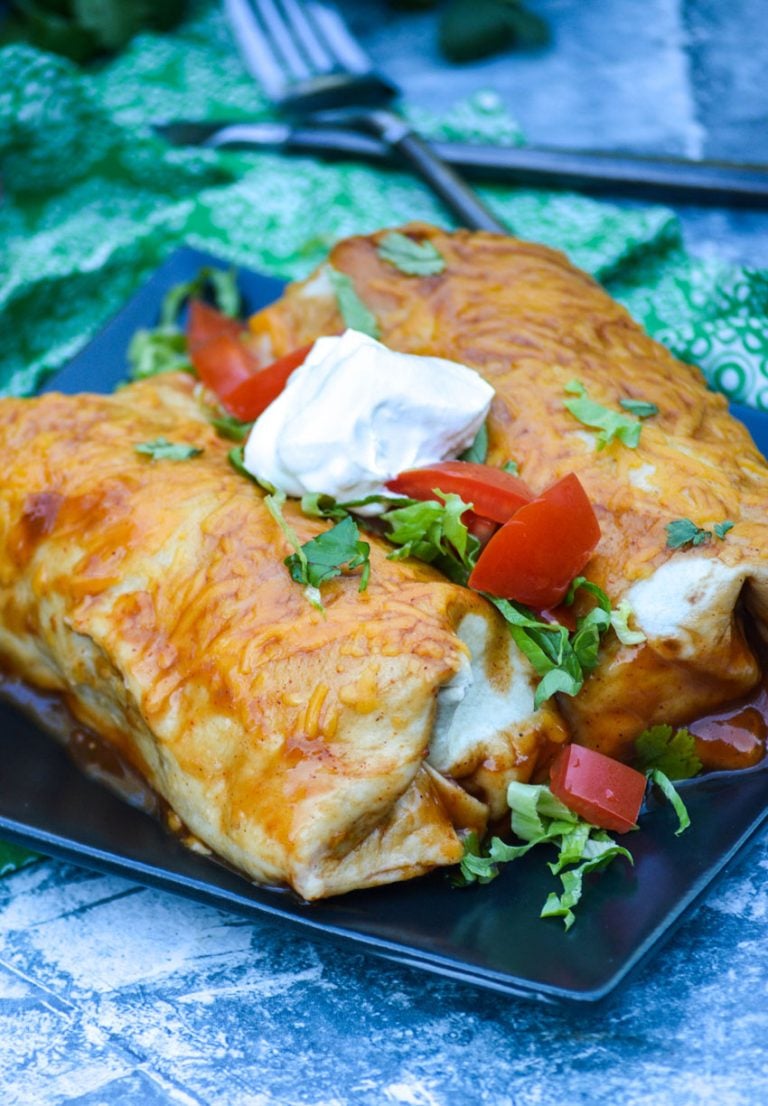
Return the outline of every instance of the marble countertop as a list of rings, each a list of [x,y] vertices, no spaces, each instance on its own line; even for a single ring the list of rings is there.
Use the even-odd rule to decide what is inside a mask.
[[[738,859],[666,946],[607,1003],[592,1009],[561,1009],[499,996],[310,939],[268,920],[251,921],[112,877],[46,859],[0,882],[0,1100],[6,1106],[350,1106],[607,1105],[632,1106],[750,1106],[768,1101],[768,833]],[[641,6],[630,0],[529,0],[553,24],[553,45],[532,56],[509,55],[450,73],[451,100],[482,87],[494,86],[533,142],[768,161],[768,37],[764,33],[764,0],[650,0]],[[394,14],[381,2],[342,5],[373,54],[419,106],[436,109],[445,99],[446,71],[435,52],[428,16]],[[768,265],[768,217],[763,213],[679,210],[692,251]]]

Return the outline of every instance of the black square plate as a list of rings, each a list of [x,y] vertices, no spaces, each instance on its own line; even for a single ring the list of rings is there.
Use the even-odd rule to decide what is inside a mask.
[[[346,895],[308,906],[289,892],[256,887],[216,862],[185,849],[151,817],[130,806],[82,774],[61,747],[10,706],[0,704],[0,836],[82,865],[108,871],[247,915],[268,915],[352,947],[508,994],[554,1001],[594,1002],[608,996],[669,932],[765,820],[768,771],[761,766],[738,774],[722,773],[682,785],[693,826],[681,837],[674,837],[675,819],[666,807],[643,815],[640,828],[628,842],[635,859],[634,869],[621,862],[590,880],[574,926],[567,934],[559,920],[539,920],[539,910],[556,881],[549,873],[540,849],[510,866],[489,886],[455,890],[444,871],[416,881]],[[192,278],[203,264],[223,264],[220,260],[184,247],[166,261],[113,320],[47,387],[67,392],[111,390],[125,375],[127,343],[138,327],[155,325],[162,295],[172,284]],[[282,283],[262,275],[242,270],[239,281],[249,311],[280,296]],[[768,415],[739,410],[761,448],[768,449]]]

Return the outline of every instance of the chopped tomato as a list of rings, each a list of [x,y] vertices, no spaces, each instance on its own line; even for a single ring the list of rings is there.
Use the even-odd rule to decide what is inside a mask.
[[[621,833],[629,831],[635,826],[646,788],[646,777],[640,772],[599,752],[582,746],[572,744],[562,748],[550,767],[550,785],[552,793],[572,811],[595,826]]]
[[[463,512],[462,521],[472,535],[477,538],[481,545],[485,545],[488,541],[498,529],[498,523],[477,514],[472,510]]]
[[[472,502],[475,514],[498,523],[506,523],[518,509],[533,500],[533,494],[521,479],[503,470],[479,463],[459,461],[448,461],[402,472],[387,483],[387,487],[398,494],[421,500],[435,499],[435,488],[445,493],[455,493],[467,502]]]
[[[201,300],[193,299],[190,303],[187,331],[187,342],[190,358],[199,377],[218,397],[230,413],[242,421],[251,421],[258,417],[283,389],[290,375],[306,358],[312,343],[286,355],[263,368],[249,346],[247,334],[241,322],[225,315]]]
[[[186,334],[187,344],[190,354],[194,353],[215,339],[225,334],[235,339],[239,339],[243,333],[244,328],[241,321],[224,314],[204,301],[197,298],[190,299]]]
[[[187,328],[187,342],[190,359],[200,380],[223,400],[240,385],[260,369],[259,362],[246,344],[241,323],[227,316],[200,300],[194,298],[190,304]]]
[[[584,568],[600,538],[600,528],[593,509],[576,474],[569,474],[532,501],[519,509],[492,537],[481,554],[469,579],[469,587],[498,597],[515,600],[537,609],[556,607],[565,596],[572,579]]]
[[[283,390],[291,374],[305,361],[313,343],[309,344],[283,356],[245,380],[227,394],[224,404],[230,413],[242,421],[251,421],[257,418]]]

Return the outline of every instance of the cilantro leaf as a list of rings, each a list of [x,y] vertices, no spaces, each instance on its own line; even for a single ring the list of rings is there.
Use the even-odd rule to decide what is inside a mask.
[[[612,627],[617,637],[622,644],[629,645],[641,644],[647,640],[646,635],[640,630],[632,630],[629,626],[629,620],[634,613],[628,601],[624,598],[611,613],[610,619]]]
[[[356,291],[352,279],[346,274],[329,267],[329,278],[334,291],[339,311],[346,326],[376,339],[380,336],[380,330],[378,322],[375,316],[362,301]]]
[[[381,241],[377,250],[379,257],[407,275],[424,276],[435,275],[445,271],[446,261],[430,240],[419,242],[410,237],[398,232],[390,232]]]
[[[360,540],[358,527],[350,516],[346,516],[328,530],[307,542],[284,560],[293,580],[312,588],[320,588],[322,584],[342,574],[343,570],[351,571],[362,566],[363,570],[360,577],[359,592],[367,589],[370,573],[370,544]]]
[[[673,549],[681,548],[687,545],[698,546],[708,541],[712,536],[712,531],[699,527],[689,519],[681,518],[666,524],[667,539],[666,544],[668,548]]]
[[[635,750],[637,765],[640,771],[658,769],[672,780],[692,778],[702,771],[702,763],[697,754],[695,739],[687,728],[674,729],[671,725],[661,724],[647,728],[635,741]]]
[[[502,470],[513,475],[519,475],[519,464],[514,460],[510,459],[502,466]]]
[[[477,463],[485,463],[488,452],[488,435],[487,426],[484,422],[471,445],[459,456],[459,460]]]
[[[726,520],[722,522],[715,524],[713,528],[715,534],[719,539],[724,540],[727,533],[736,525],[731,520]]]
[[[629,399],[622,399],[619,401],[621,406],[632,414],[642,419],[654,416],[659,413],[659,409],[657,405],[653,403],[644,401]]]
[[[564,401],[564,406],[578,421],[589,427],[600,431],[597,437],[597,450],[605,448],[609,443],[617,439],[630,448],[636,448],[639,443],[642,426],[638,419],[612,410],[590,399],[583,384],[576,379],[565,386],[565,391],[578,397]]]
[[[203,449],[187,443],[173,443],[162,437],[151,441],[135,444],[134,449],[137,453],[148,456],[152,461],[159,460],[181,461],[190,459],[203,453]]]

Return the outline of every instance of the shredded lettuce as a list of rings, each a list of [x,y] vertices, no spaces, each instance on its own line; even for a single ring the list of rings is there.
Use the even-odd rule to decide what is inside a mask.
[[[460,864],[461,880],[465,885],[474,882],[487,883],[498,875],[500,865],[517,859],[537,846],[551,844],[557,851],[557,859],[548,865],[553,875],[559,877],[562,889],[560,894],[550,893],[540,913],[541,917],[562,917],[567,931],[575,920],[574,910],[583,895],[583,878],[588,872],[601,869],[620,856],[633,863],[631,853],[614,841],[607,832],[591,825],[579,817],[556,798],[548,786],[512,782],[508,787],[507,801],[511,811],[511,828],[516,837],[525,843],[518,845],[509,845],[497,837],[493,837],[484,851],[475,834],[469,834],[464,843],[465,854]]]
[[[473,506],[452,493],[444,494],[435,489],[436,500],[413,501],[407,505],[385,512],[381,517],[388,528],[386,538],[400,548],[389,555],[390,559],[399,560],[411,556],[436,566],[453,581],[466,585],[480,549],[480,543],[468,530],[462,521],[462,515]]]
[[[178,317],[184,303],[189,297],[202,294],[210,287],[216,306],[225,314],[236,318],[241,306],[235,270],[227,271],[212,267],[203,267],[193,279],[173,286],[166,294],[162,302],[158,325],[150,329],[140,329],[134,334],[128,349],[129,377],[133,380],[145,379],[163,372],[178,371],[194,372],[187,350],[186,336],[178,325]]]
[[[647,640],[646,636],[641,630],[632,630],[629,625],[629,620],[633,617],[634,613],[632,608],[628,601],[623,599],[611,613],[610,619],[612,627],[617,637],[622,644],[629,645],[641,644]]]

